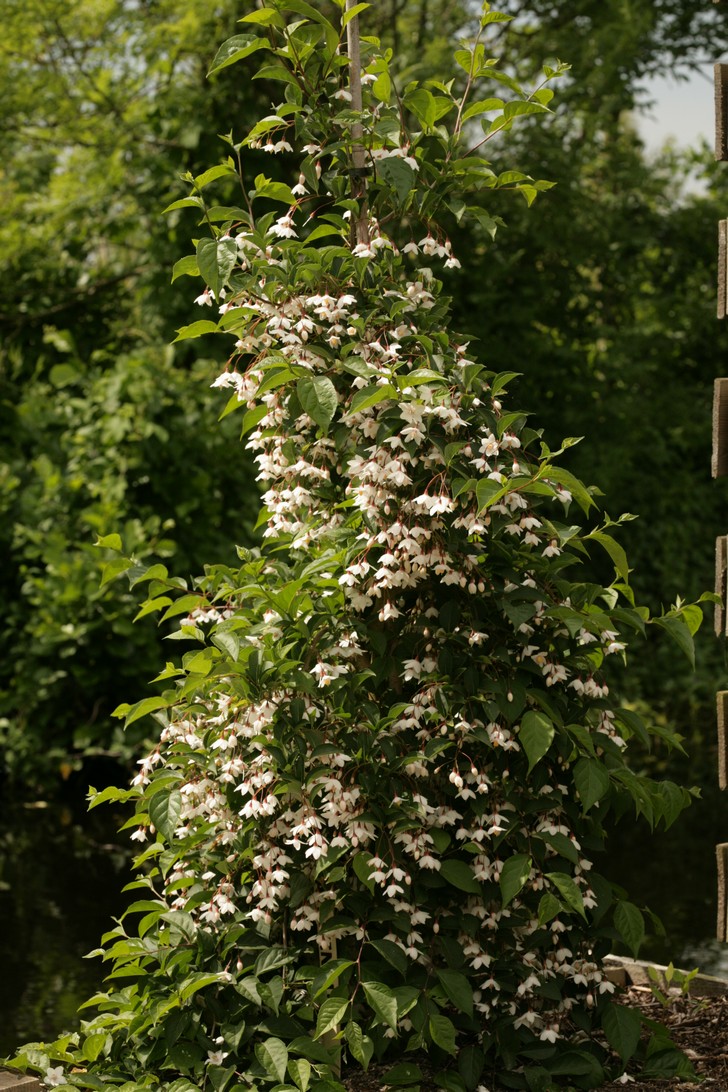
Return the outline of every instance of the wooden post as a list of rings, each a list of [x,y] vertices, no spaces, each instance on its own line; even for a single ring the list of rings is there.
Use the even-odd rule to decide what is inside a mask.
[[[728,877],[728,843],[723,843],[716,846],[718,881],[718,899],[716,936],[719,941],[724,942],[728,941],[728,902],[726,896],[726,884]]]
[[[719,237],[717,283],[717,318],[723,320],[728,312],[728,220],[720,220],[719,225]]]
[[[717,536],[715,547],[715,592],[720,598],[720,603],[715,604],[715,635],[721,637],[725,635],[726,566],[727,562],[726,551],[726,536]]]
[[[713,479],[728,474],[728,378],[717,378],[714,383],[711,471]],[[715,116],[715,158],[719,161],[728,161],[728,65],[717,63],[714,68]],[[728,634],[726,622],[727,612],[726,595],[727,591],[728,537],[724,535],[716,538],[715,557],[715,589],[721,601],[715,606],[715,631],[717,636],[725,639]],[[728,842],[716,846],[717,868],[717,912],[716,935],[720,942],[728,942]],[[721,220],[719,226],[717,315],[720,320],[728,317],[728,220]],[[726,741],[728,716],[728,690],[717,693],[718,780],[721,789],[726,789],[728,782]]]
[[[366,178],[367,168],[365,152],[363,144],[363,126],[359,118],[352,126],[353,147],[352,152],[353,195],[359,202],[359,214],[354,225],[355,244],[369,244],[368,211],[366,197]],[[347,24],[347,53],[349,60],[349,84],[352,111],[360,115],[362,111],[361,61],[360,48],[360,39],[358,15],[354,15]],[[355,7],[355,0],[346,0],[346,9],[347,13]]]
[[[728,691],[720,691],[717,695],[717,723],[719,787],[723,790],[728,788],[728,757],[727,746],[728,706]]]
[[[728,378],[719,378],[714,381],[713,409],[712,416],[712,446],[711,469],[713,478],[717,478],[728,474]]]
[[[715,115],[715,158],[719,161],[728,161],[728,65],[722,64],[714,64]]]

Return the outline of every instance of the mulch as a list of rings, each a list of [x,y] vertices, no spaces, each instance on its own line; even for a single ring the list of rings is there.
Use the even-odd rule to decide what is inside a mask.
[[[654,996],[648,987],[632,986],[622,994],[621,1000],[627,1005],[639,1008],[645,1016],[666,1025],[674,1042],[692,1062],[701,1085],[678,1078],[641,1080],[637,1073],[629,1083],[611,1082],[604,1086],[604,1090],[627,1090],[631,1092],[664,1092],[668,1090],[698,1088],[703,1092],[728,1092],[728,996],[702,998],[679,996],[671,997],[667,1006],[662,1005]],[[394,1087],[384,1083],[385,1075],[391,1068],[391,1063],[384,1066],[372,1065],[366,1073],[360,1070],[342,1076],[342,1081],[349,1092],[379,1092]],[[438,1092],[434,1069],[425,1059],[408,1056],[407,1060],[416,1062],[425,1077],[420,1084],[421,1092]],[[498,1087],[486,1082],[487,1092],[499,1092]]]

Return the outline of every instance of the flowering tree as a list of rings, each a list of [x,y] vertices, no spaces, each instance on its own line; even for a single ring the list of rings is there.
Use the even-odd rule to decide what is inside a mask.
[[[177,203],[203,212],[206,234],[175,271],[205,280],[198,303],[221,313],[183,328],[180,339],[210,333],[234,339],[229,365],[213,385],[232,390],[226,413],[238,409],[263,482],[264,549],[240,552],[240,568],[215,568],[179,599],[161,566],[130,574],[151,583],[145,611],[181,615],[178,637],[196,646],[158,676],[170,689],[118,711],[129,723],[153,711],[162,731],[127,796],[135,797],[140,897],[98,950],[112,966],[109,990],[90,1001],[99,1010],[78,1035],[24,1049],[16,1063],[45,1072],[46,1083],[96,1088],[338,1090],[344,1069],[399,1058],[385,1082],[416,1089],[419,1057],[429,1056],[445,1089],[594,1087],[621,1069],[639,1048],[640,1016],[616,1002],[601,961],[618,935],[635,951],[645,930],[641,911],[591,868],[609,814],[632,806],[652,824],[673,822],[689,798],[685,789],[637,775],[626,762],[626,744],[667,734],[612,702],[602,670],[650,620],[631,595],[626,558],[607,521],[588,530],[566,520],[573,504],[590,513],[593,494],[562,467],[523,413],[504,403],[512,372],[494,375],[448,327],[448,305],[434,270],[459,266],[448,240],[447,223],[475,217],[495,232],[498,220],[483,208],[491,189],[519,191],[529,203],[548,185],[511,170],[498,173],[480,150],[522,115],[546,114],[552,93],[544,84],[525,91],[486,54],[488,26],[507,19],[485,6],[476,35],[454,55],[459,71],[449,81],[397,87],[375,39],[357,37],[357,15],[368,6],[339,1],[341,29],[304,0],[274,0],[241,20],[254,29],[223,44],[214,70],[264,50],[259,77],[282,83],[285,100],[232,147],[229,161],[192,180],[192,195]],[[300,158],[295,183],[244,175],[250,147]],[[702,611],[683,605],[654,620],[688,650]],[[233,171],[242,177],[245,207],[210,207],[202,191]],[[590,582],[580,567],[594,544],[608,553],[617,574],[609,588]],[[652,1071],[672,1072],[682,1064],[658,1031],[647,1047]]]

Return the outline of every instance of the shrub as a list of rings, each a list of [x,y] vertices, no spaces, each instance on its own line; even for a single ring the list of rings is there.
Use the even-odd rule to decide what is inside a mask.
[[[621,1070],[638,1049],[640,1016],[615,1002],[602,959],[618,935],[636,951],[645,928],[642,912],[592,868],[608,815],[632,808],[652,825],[672,822],[690,798],[685,788],[636,775],[627,762],[628,744],[676,739],[613,702],[603,670],[606,660],[619,661],[650,619],[631,597],[627,561],[609,522],[582,526],[570,516],[574,505],[591,514],[595,496],[560,463],[538,432],[505,398],[514,373],[494,375],[448,327],[448,303],[433,269],[458,266],[448,240],[447,223],[472,216],[496,229],[497,221],[479,202],[496,190],[518,191],[530,202],[545,185],[512,170],[497,173],[478,150],[522,115],[546,114],[551,90],[525,91],[485,54],[484,34],[505,17],[485,8],[475,40],[458,51],[456,78],[397,88],[376,40],[363,38],[359,65],[355,6],[343,12],[341,31],[303,0],[273,0],[242,20],[254,29],[221,47],[215,69],[263,50],[273,55],[258,74],[284,84],[285,100],[233,149],[243,166],[248,147],[301,156],[296,186],[258,175],[244,207],[226,210],[179,270],[205,279],[200,305],[216,304],[222,314],[192,323],[180,337],[211,333],[236,339],[229,365],[213,384],[230,390],[264,484],[264,548],[240,551],[240,567],[214,567],[176,604],[182,618],[178,636],[195,646],[158,677],[169,689],[117,711],[129,724],[152,712],[162,728],[133,785],[139,897],[97,953],[112,965],[109,991],[90,1000],[99,1014],[51,1047],[25,1047],[16,1063],[46,1072],[47,1082],[103,1088],[341,1090],[341,1066],[400,1059],[385,1082],[417,1088],[421,1054],[442,1068],[440,1086],[462,1092],[496,1080],[510,1088],[593,1087]],[[682,605],[654,620],[688,651],[702,612]],[[608,588],[580,579],[580,563],[595,545],[614,562],[615,580]],[[652,1071],[675,1072],[683,1065],[657,1030],[648,1047]],[[152,568],[147,612],[169,607],[169,587]],[[191,206],[206,208],[201,189],[236,166],[233,158],[196,181]],[[349,57],[340,47],[348,22]],[[92,804],[121,794],[107,789]]]

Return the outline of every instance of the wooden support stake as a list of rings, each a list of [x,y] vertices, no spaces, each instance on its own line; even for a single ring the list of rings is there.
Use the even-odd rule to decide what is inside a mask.
[[[728,220],[720,220],[719,226],[718,268],[717,273],[717,319],[724,319],[728,311]]]
[[[366,156],[363,144],[364,133],[361,121],[357,120],[352,126],[353,195],[359,202],[359,214],[353,226],[356,244],[366,245],[370,242],[369,235],[366,181]],[[362,99],[360,39],[358,13],[347,22],[347,53],[349,61],[349,85],[352,111],[360,115],[363,108]],[[346,0],[346,8],[347,14],[355,9],[355,0]]]
[[[726,897],[726,885],[728,878],[728,843],[723,843],[716,846],[718,882],[718,896],[717,919],[716,938],[723,943],[728,939],[728,903]]]
[[[727,748],[728,704],[728,691],[719,691],[716,699],[717,709],[718,764],[719,786],[722,790],[728,788],[728,752]]]
[[[714,623],[716,637],[724,636],[725,630],[725,624],[726,566],[727,562],[726,549],[726,536],[717,536],[715,550],[715,592],[720,598],[720,602],[715,605]]]
[[[728,65],[722,64],[715,64],[714,69],[715,113],[715,158],[719,161],[728,160]]]
[[[712,446],[711,467],[712,477],[717,478],[728,474],[728,378],[719,378],[714,381],[714,388],[712,422]]]

